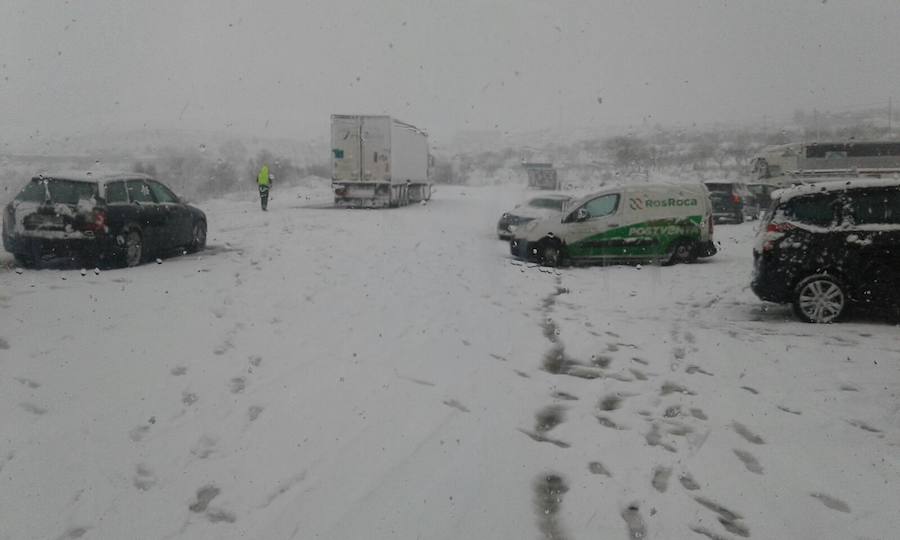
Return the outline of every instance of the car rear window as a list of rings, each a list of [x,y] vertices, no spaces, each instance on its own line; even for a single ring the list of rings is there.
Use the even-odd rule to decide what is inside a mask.
[[[47,198],[47,193],[45,187],[45,181],[40,179],[32,179],[17,195],[15,198],[16,201],[25,202],[44,202]]]
[[[50,203],[76,205],[81,200],[89,200],[98,196],[98,189],[96,183],[48,178],[44,179],[35,178],[16,197],[17,201],[44,202],[49,194]]]
[[[783,207],[783,211],[786,218],[792,221],[819,226],[827,226],[835,223],[835,203],[836,199],[834,195],[815,195],[817,196],[798,197],[790,199]]]

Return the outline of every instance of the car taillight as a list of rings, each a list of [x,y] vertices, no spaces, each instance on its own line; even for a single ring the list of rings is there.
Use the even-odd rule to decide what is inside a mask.
[[[737,205],[741,204],[741,197],[735,194],[733,194],[732,197],[733,202],[736,206]]]
[[[107,216],[105,210],[94,210],[92,217],[93,219],[85,224],[85,230],[96,232],[101,232],[105,231],[106,225],[106,220]]]

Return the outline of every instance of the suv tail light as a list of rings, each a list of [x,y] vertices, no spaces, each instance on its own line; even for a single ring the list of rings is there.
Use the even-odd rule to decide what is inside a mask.
[[[735,205],[737,205],[741,204],[741,198],[739,195],[735,194],[732,195],[732,200]]]
[[[795,228],[792,224],[785,222],[781,223],[777,223],[769,222],[766,227],[766,232],[773,233],[783,233],[791,230]]]
[[[106,228],[106,223],[107,215],[105,210],[99,209],[94,209],[92,216],[92,220],[85,223],[83,227],[85,231],[98,232],[104,232]]]

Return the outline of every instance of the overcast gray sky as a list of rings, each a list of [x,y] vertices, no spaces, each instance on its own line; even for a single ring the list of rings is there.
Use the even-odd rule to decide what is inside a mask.
[[[662,123],[747,122],[789,114],[796,108],[841,109],[867,103],[886,103],[890,95],[900,96],[900,4],[897,0],[567,0],[449,0],[445,1],[297,0],[241,1],[233,0],[77,1],[5,0],[0,7],[0,117],[7,135],[39,131],[44,135],[140,128],[207,129],[253,135],[326,136],[330,113],[389,113],[449,139],[458,130],[491,129],[519,132],[549,127]]]

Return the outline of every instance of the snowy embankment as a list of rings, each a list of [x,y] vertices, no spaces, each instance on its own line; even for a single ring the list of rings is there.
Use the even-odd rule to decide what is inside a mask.
[[[787,308],[760,303],[747,288],[753,224],[717,227],[722,253],[695,266],[574,268],[551,271],[513,263],[493,232],[498,215],[526,195],[512,188],[440,188],[429,204],[379,211],[330,209],[326,191],[298,188],[274,194],[269,213],[261,213],[253,194],[202,203],[210,221],[209,250],[135,268],[85,274],[74,270],[0,271],[0,538],[210,538],[623,538],[891,538],[900,522],[893,507],[900,496],[899,342],[896,327],[866,320],[818,327],[795,322]]]

